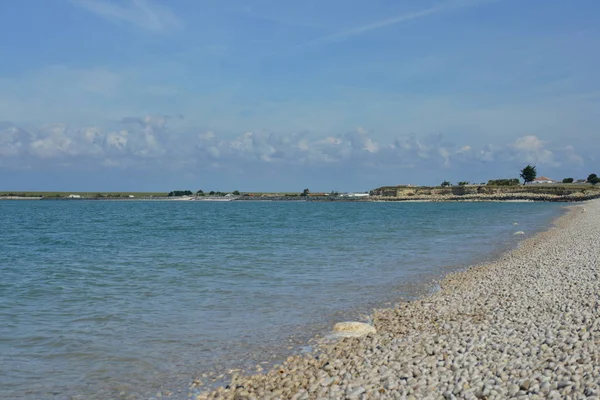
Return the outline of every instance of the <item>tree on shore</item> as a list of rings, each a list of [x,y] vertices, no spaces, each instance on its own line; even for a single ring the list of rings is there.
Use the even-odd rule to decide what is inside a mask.
[[[459,186],[464,186],[469,185],[469,181],[461,181],[459,182],[458,183]]]
[[[442,182],[440,186],[443,187],[447,187],[451,186],[451,183],[450,182],[445,180],[445,181]]]
[[[189,196],[193,194],[190,190],[180,191],[182,190],[175,190],[177,191],[173,191],[169,192],[168,197]]]
[[[205,195],[203,191],[204,190],[198,190],[196,193],[197,196],[205,196]]]
[[[587,179],[587,183],[588,182],[594,185],[598,183],[600,183],[600,178],[595,174],[590,174]]]
[[[562,181],[562,183],[573,183],[574,179],[575,178],[564,178]]]
[[[240,192],[238,190],[234,190],[232,194],[238,196],[240,195]]]
[[[522,171],[521,169],[520,177],[524,180],[524,184],[531,182],[536,178],[537,174],[536,168],[535,166],[527,165]]]
[[[311,191],[307,188],[305,188],[302,193],[301,196],[308,196],[310,192]]]

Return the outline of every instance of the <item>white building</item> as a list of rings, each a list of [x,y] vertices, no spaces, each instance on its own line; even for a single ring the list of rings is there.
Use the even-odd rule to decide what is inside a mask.
[[[343,193],[338,196],[342,197],[368,197],[369,195],[369,193]]]
[[[535,184],[542,184],[555,183],[557,182],[545,176],[541,176],[541,177],[536,178],[530,183]]]
[[[74,194],[70,194],[68,197],[68,198],[75,199],[80,199],[81,197],[81,195]]]

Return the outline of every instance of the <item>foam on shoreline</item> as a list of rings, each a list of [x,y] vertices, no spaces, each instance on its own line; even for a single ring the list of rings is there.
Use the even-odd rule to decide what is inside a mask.
[[[359,338],[345,338],[331,344],[323,344],[314,353],[289,357],[287,361],[264,374],[234,377],[228,386],[197,395],[197,399],[218,398],[293,398],[297,399],[328,398],[423,398],[427,396],[451,398],[499,398],[518,397],[529,398],[597,396],[600,392],[598,381],[600,372],[600,322],[600,267],[598,263],[600,251],[594,243],[600,235],[600,200],[585,203],[586,214],[581,206],[570,206],[570,212],[558,218],[552,228],[523,241],[520,246],[493,262],[450,274],[440,281],[440,290],[417,301],[401,303],[393,308],[376,310],[372,318],[378,333]]]

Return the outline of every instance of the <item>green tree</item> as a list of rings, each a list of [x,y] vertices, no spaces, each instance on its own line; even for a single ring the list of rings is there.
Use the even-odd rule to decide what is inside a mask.
[[[233,190],[233,195],[239,196],[240,194],[241,193],[237,190],[235,190],[234,192]]]
[[[520,177],[524,180],[524,184],[531,182],[536,178],[537,174],[536,168],[535,166],[527,165],[522,171],[521,169]]]
[[[196,195],[200,196],[204,196],[204,194],[203,190],[198,190],[196,193]]]
[[[177,191],[173,191],[169,192],[168,196],[171,197],[186,196],[194,194],[191,191],[187,190],[184,191],[176,190]]]
[[[587,179],[587,183],[588,182],[594,185],[598,183],[600,183],[600,178],[595,174],[590,174]]]
[[[451,183],[450,182],[445,180],[445,181],[442,182],[440,186],[443,187],[447,187],[451,186]]]
[[[459,182],[458,183],[459,186],[464,186],[469,185],[469,181],[461,181]]]
[[[214,194],[215,196],[215,192],[214,191],[210,191],[209,195],[213,196]]]
[[[573,183],[574,179],[575,178],[565,178],[561,181],[564,183]]]
[[[305,188],[302,193],[301,196],[308,196],[310,192],[311,191],[307,188]]]

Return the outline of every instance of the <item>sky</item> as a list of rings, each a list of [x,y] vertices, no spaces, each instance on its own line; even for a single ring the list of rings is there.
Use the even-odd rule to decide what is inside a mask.
[[[244,191],[365,191],[388,184],[435,185],[445,181],[486,182],[490,179],[515,178],[526,164],[535,165],[539,174],[555,179],[600,174],[600,23],[600,3],[596,0],[372,0],[368,1],[322,0],[287,1],[271,0],[24,0],[0,1],[0,190],[103,191],[239,190]]]

